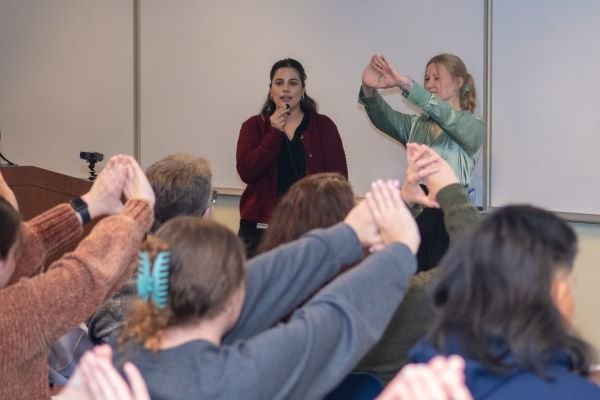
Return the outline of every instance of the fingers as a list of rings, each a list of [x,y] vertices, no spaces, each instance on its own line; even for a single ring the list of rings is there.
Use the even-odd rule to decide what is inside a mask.
[[[443,399],[454,400],[472,400],[472,397],[464,382],[464,360],[457,356],[452,356],[448,358],[441,356],[433,358],[428,364],[409,364],[401,370],[385,389],[378,398],[378,400],[390,400],[394,399],[411,400]]]
[[[124,370],[131,387],[131,390],[133,394],[133,398],[136,400],[150,400],[150,396],[147,387],[143,378],[137,367],[131,363],[126,363],[124,366]]]
[[[383,216],[385,212],[393,208],[393,203],[391,194],[389,192],[387,184],[382,181],[377,181],[372,183],[372,191],[366,194],[367,203],[376,222],[378,222]]]
[[[400,242],[406,244],[414,255],[420,242],[420,237],[415,222],[401,197],[397,181],[390,181],[384,182],[380,180],[373,183],[371,192],[367,193],[366,197],[366,201],[382,239],[384,244],[388,244],[392,242]]]
[[[379,234],[371,212],[370,211],[365,199],[356,205],[348,214],[344,221],[347,224],[353,229],[363,247],[369,247],[381,242],[382,240]]]
[[[124,192],[125,196],[128,200],[133,199],[140,199],[149,202],[151,206],[154,206],[155,200],[155,196],[152,188],[144,172],[138,163],[133,159],[131,159],[128,165],[128,172],[127,170],[128,178],[124,187]]]
[[[115,392],[113,388],[108,382],[102,371],[99,370],[94,354],[92,352],[88,352],[82,358],[79,366],[82,372],[85,386],[93,399],[100,400],[107,400],[116,399],[117,394]]]
[[[93,351],[85,354],[80,364],[83,374],[86,387],[94,399],[99,400],[144,400],[149,399],[148,393],[143,380],[137,369],[133,370],[130,365],[127,374],[129,378],[130,374],[136,382],[138,392],[134,392],[134,398],[127,383],[114,367],[110,359],[98,355]]]
[[[371,63],[375,69],[376,69],[380,72],[385,72],[387,68],[386,67],[387,64],[383,55],[373,55],[371,61]]]
[[[283,131],[287,122],[287,120],[290,114],[289,109],[289,104],[285,104],[280,106],[278,104],[277,108],[270,118],[271,124],[272,126],[281,131]]]

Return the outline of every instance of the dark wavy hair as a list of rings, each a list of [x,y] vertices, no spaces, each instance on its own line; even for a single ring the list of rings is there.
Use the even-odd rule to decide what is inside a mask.
[[[11,249],[20,239],[21,235],[20,224],[21,220],[20,215],[11,204],[2,197],[0,197],[0,259],[5,261]]]
[[[433,302],[438,314],[428,336],[434,345],[443,352],[448,334],[457,336],[468,356],[481,363],[490,370],[500,374],[518,366],[544,377],[545,366],[561,352],[566,353],[570,359],[573,370],[581,374],[587,374],[593,353],[589,345],[572,332],[553,300],[551,293],[554,280],[559,272],[571,272],[577,249],[577,240],[574,231],[562,220],[549,212],[526,205],[515,205],[499,209],[483,220],[479,226],[451,247],[439,266],[438,274],[432,288]]]
[[[355,201],[352,187],[345,177],[338,173],[317,173],[303,178],[292,185],[288,191],[279,201],[271,217],[268,228],[265,232],[256,253],[265,252],[280,245],[297,239],[305,233],[313,229],[329,227],[343,220],[350,210],[354,207]]]
[[[291,58],[285,58],[274,63],[270,72],[270,86],[272,85],[272,81],[276,71],[282,68],[293,68],[298,72],[303,88],[305,88],[306,84],[305,82],[307,78],[304,68],[300,62]],[[316,113],[318,109],[316,101],[307,94],[305,89],[304,95],[300,102],[300,107],[303,112],[311,112]],[[272,99],[269,92],[265,101],[262,107],[260,114],[267,116],[269,116],[273,114],[276,108],[275,104]]]

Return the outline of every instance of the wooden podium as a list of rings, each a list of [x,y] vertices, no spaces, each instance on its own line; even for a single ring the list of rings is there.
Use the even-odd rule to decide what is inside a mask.
[[[66,202],[75,197],[80,196],[87,192],[91,186],[91,182],[40,168],[31,166],[1,166],[0,170],[8,184],[14,192],[17,198],[21,214],[24,220],[28,220],[46,210],[58,204]]]
[[[33,166],[1,166],[0,170],[6,181],[15,194],[23,220],[28,220],[61,203],[65,203],[75,197],[80,196],[87,192],[91,186],[92,182],[72,177]],[[78,242],[75,242],[56,250],[48,260],[50,262],[58,258],[63,254],[75,248]],[[84,235],[87,235],[94,223],[86,225]]]

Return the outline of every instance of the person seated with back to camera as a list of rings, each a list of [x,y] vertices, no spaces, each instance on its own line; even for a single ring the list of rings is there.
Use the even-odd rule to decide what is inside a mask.
[[[276,267],[277,259],[271,256],[261,256],[247,261],[246,286],[253,288],[246,293],[245,305],[237,325],[223,340],[227,343],[248,338],[269,328],[293,311],[299,304],[298,298],[306,299],[328,281],[339,272],[331,262],[316,270],[300,269],[296,272],[288,271],[289,283],[300,282],[293,290],[288,290],[283,287],[269,285],[264,276]],[[146,175],[156,195],[156,200],[154,208],[155,220],[152,232],[176,216],[201,216],[209,219],[211,215],[210,199],[212,173],[206,160],[189,154],[177,153],[157,161],[147,168]],[[135,298],[136,288],[135,279],[132,279],[111,299],[104,304],[88,321],[89,335],[93,342],[115,344],[117,336],[128,313],[129,304]],[[346,210],[350,210],[354,203],[349,185],[346,180],[345,195],[335,198],[343,199]],[[341,214],[335,222],[341,222],[347,213]],[[298,238],[304,231],[294,237]]]
[[[223,342],[228,344],[240,339],[247,339],[271,327],[288,315],[326,283],[338,274],[340,270],[337,260],[325,261],[324,256],[309,267],[305,267],[300,264],[291,269],[286,261],[281,262],[281,258],[266,252],[247,261],[245,277],[246,295],[241,315],[235,327],[223,338]],[[206,160],[191,155],[175,154],[158,161],[148,167],[146,174],[156,194],[154,230],[174,217],[188,215],[210,217],[211,172]],[[130,302],[135,296],[135,281],[132,280],[107,304],[91,318],[88,324],[90,336],[94,342],[114,344],[123,322],[127,316]],[[287,278],[287,284],[273,285],[264,277],[280,273],[280,279]],[[347,204],[351,196],[347,187],[345,198]]]
[[[212,189],[212,172],[206,159],[191,154],[179,152],[169,155],[151,164],[146,170],[145,174],[155,194],[154,213],[154,221],[150,233],[154,232],[164,223],[178,216],[195,216],[203,218],[211,218],[214,191]],[[136,281],[134,275],[125,285],[99,308],[89,319],[87,323],[89,338],[95,344],[109,343],[114,344],[124,321],[127,317],[129,305],[136,296]],[[135,270],[136,260],[132,260],[132,268]]]
[[[557,216],[547,211],[527,205],[509,205],[494,211],[484,218],[476,228],[462,236],[450,249],[438,268],[431,290],[431,297],[436,313],[434,321],[427,334],[410,352],[412,361],[427,362],[437,355],[460,354],[466,361],[465,376],[466,384],[475,398],[498,399],[600,399],[600,388],[586,379],[590,369],[593,352],[590,346],[576,334],[573,325],[574,312],[573,277],[574,260],[577,252],[577,236],[571,227]]]
[[[138,366],[148,385],[152,398],[187,399],[194,397],[234,398],[243,394],[250,399],[279,398],[321,398],[337,385],[382,333],[393,311],[401,300],[408,282],[416,267],[415,252],[419,242],[416,224],[401,198],[397,187],[390,183],[379,182],[373,185],[373,192],[346,217],[345,222],[324,230],[313,231],[296,241],[279,247],[256,258],[272,259],[272,263],[256,268],[264,285],[295,294],[295,302],[302,301],[303,282],[292,279],[301,271],[326,270],[333,276],[342,265],[362,258],[362,247],[381,243],[385,246],[324,288],[292,315],[290,321],[259,332],[248,339],[227,343],[222,340],[249,304],[265,310],[274,299],[256,292],[256,286],[244,279],[244,250],[234,233],[215,222],[182,217],[164,224],[146,244],[141,256],[138,290],[142,299],[135,307],[121,336],[123,348],[116,356],[116,363],[131,361]],[[158,287],[148,283],[149,276],[160,277]]]
[[[407,143],[407,167],[405,179],[402,188],[402,195],[406,202],[413,207],[414,213],[418,215],[421,206],[433,208],[438,206],[442,209],[451,244],[468,231],[474,228],[480,222],[480,215],[477,209],[471,204],[456,175],[450,165],[428,146],[414,143]],[[375,375],[385,386],[397,372],[409,362],[408,350],[427,332],[433,322],[434,314],[427,291],[437,271],[437,267],[429,270],[420,272],[413,277],[405,297],[392,318],[382,338],[367,354],[356,367],[356,371],[367,372]],[[429,194],[425,195],[419,184],[423,180],[429,188]],[[423,170],[420,166],[425,162],[429,163],[429,170]]]
[[[355,203],[351,187],[345,178],[334,174],[324,173],[307,177],[296,183],[282,199],[275,210],[273,219],[277,221],[277,215],[287,210],[295,212],[294,220],[302,219],[300,226],[312,228],[319,226],[328,226],[343,219],[343,216],[333,217],[333,222],[327,214],[318,211],[322,209],[327,209],[327,204],[340,202],[349,209]],[[422,149],[413,156],[415,148],[410,148],[415,145],[409,145],[409,151],[410,156],[405,183],[403,187],[403,197],[409,199],[412,192],[408,190],[409,183],[416,188],[421,177],[426,177],[429,172],[424,168],[428,165],[425,157],[435,153],[427,153]],[[274,233],[273,239],[281,238],[276,232],[278,225],[276,221],[272,226],[272,228],[263,239],[273,247],[277,247],[277,240],[273,240],[269,240],[269,234]],[[413,202],[420,201],[425,203],[420,190],[412,190]],[[304,217],[313,204],[317,215],[312,219]],[[304,230],[299,229],[300,233],[295,231],[288,235],[291,241]],[[160,198],[160,190],[157,190],[157,203]],[[123,387],[123,383],[116,382]],[[418,397],[404,397],[408,398],[420,398]],[[320,203],[315,199],[321,199]],[[282,235],[287,235],[284,231]],[[449,176],[454,175],[450,172]]]
[[[137,163],[129,156],[114,156],[82,199],[87,203],[87,211],[76,212],[69,204],[59,205],[26,222],[21,223],[16,198],[0,174],[0,217],[2,229],[2,240],[0,244],[0,302],[2,310],[0,321],[0,369],[3,380],[0,390],[0,398],[46,399],[50,397],[48,382],[48,345],[89,316],[111,292],[128,278],[132,271],[128,268],[152,220],[153,193]],[[73,252],[67,253],[50,265],[47,271],[43,270],[46,258],[54,249],[82,235],[84,221],[104,215],[112,215],[99,222]],[[123,194],[127,200],[124,206],[120,199]]]

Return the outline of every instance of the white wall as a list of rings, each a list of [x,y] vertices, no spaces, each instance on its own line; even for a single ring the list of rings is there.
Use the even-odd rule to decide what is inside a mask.
[[[598,110],[598,99],[600,55],[600,2],[593,0],[558,1],[554,0],[504,0],[493,2],[492,120],[491,141],[491,205],[495,206],[516,202],[534,203],[555,211],[595,215],[596,222],[600,222],[600,165],[598,153],[600,146],[600,114]]]
[[[0,129],[2,133],[1,151],[12,161],[21,165],[33,165],[78,177],[88,177],[87,163],[79,159],[79,151],[95,151],[110,155],[118,153],[133,153],[133,41],[132,32],[133,10],[131,2],[119,0],[1,0],[0,5]]]
[[[357,99],[362,71],[373,53],[385,53],[400,70],[421,82],[426,62],[434,55],[443,52],[452,52],[462,57],[473,75],[478,87],[482,88],[483,62],[483,2],[475,0],[457,0],[442,3],[438,0],[379,1],[313,0],[282,3],[276,0],[211,2],[192,0],[179,0],[166,7],[164,0],[143,0],[142,13],[142,163],[147,164],[174,151],[185,149],[209,156],[214,172],[214,182],[217,187],[243,188],[235,168],[235,149],[240,126],[250,116],[258,113],[267,95],[271,65],[279,59],[290,57],[300,59],[307,72],[307,92],[320,104],[320,111],[333,119],[340,131],[348,159],[350,180],[357,193],[363,194],[375,178],[397,178],[402,176],[405,164],[403,147],[380,134],[369,122]],[[387,97],[397,108],[413,112],[406,108],[398,91],[390,91]]]

